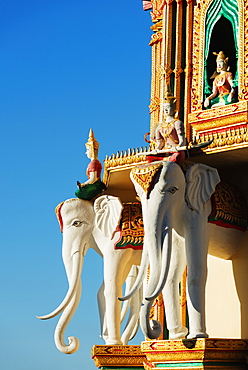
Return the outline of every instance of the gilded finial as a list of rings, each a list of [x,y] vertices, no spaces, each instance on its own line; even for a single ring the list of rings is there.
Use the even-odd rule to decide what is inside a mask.
[[[95,150],[98,150],[99,148],[99,144],[96,140],[94,136],[93,130],[91,128],[89,132],[89,137],[87,142],[86,145],[85,143],[86,147],[91,148]]]
[[[168,103],[172,105],[174,105],[175,104],[177,100],[173,95],[171,91],[169,86],[167,84],[167,86],[164,96],[164,103]]]
[[[89,137],[87,143],[85,144],[87,151],[88,149],[89,154],[89,158],[93,159],[97,159],[98,158],[98,154],[99,144],[96,140],[94,136],[93,130],[91,128],[89,132]]]

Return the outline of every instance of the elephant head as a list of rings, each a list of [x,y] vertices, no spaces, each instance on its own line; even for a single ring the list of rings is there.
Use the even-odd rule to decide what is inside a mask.
[[[49,314],[44,316],[38,316],[38,318],[43,320],[52,318],[62,313],[55,330],[54,336],[55,344],[60,351],[67,354],[74,353],[79,348],[79,340],[74,337],[68,337],[69,342],[68,346],[64,341],[64,333],[68,324],[75,312],[79,303],[81,295],[81,273],[85,254],[90,246],[96,250],[100,255],[104,256],[104,265],[108,263],[107,271],[112,271],[111,267],[120,256],[124,255],[126,262],[125,252],[128,257],[131,252],[117,251],[115,256],[114,243],[120,237],[116,231],[121,217],[123,206],[119,198],[105,195],[100,197],[95,200],[94,204],[90,201],[78,199],[69,199],[57,206],[56,213],[63,236],[62,255],[68,280],[69,287],[66,295],[61,304],[53,311]],[[105,319],[106,314],[105,310],[113,306],[112,302],[117,301],[117,297],[111,297],[112,301],[105,303],[106,297],[106,287],[109,283],[108,289],[111,291],[117,277],[110,276],[107,284],[106,280],[99,291],[98,297],[101,325],[102,323],[103,338],[105,334],[107,339],[121,343],[120,338],[114,339],[119,336],[116,335],[118,323],[118,316],[120,321],[121,317],[120,306],[118,313],[109,317],[109,321]],[[133,317],[127,320],[127,326],[123,334],[124,338],[124,342],[129,340],[129,333],[134,332],[135,323]],[[125,266],[125,275],[121,273],[124,259],[120,260],[121,269],[119,268],[121,277],[118,281],[120,288],[124,282],[122,276],[126,277],[132,265]]]
[[[39,319],[45,320],[54,317],[63,312],[57,325],[54,336],[55,344],[60,351],[67,354],[74,353],[79,348],[79,342],[77,338],[73,337],[68,337],[69,343],[67,346],[64,341],[64,332],[68,324],[75,312],[79,303],[81,295],[81,278],[80,280],[83,262],[83,258],[89,247],[89,241],[91,237],[95,217],[92,203],[88,201],[83,201],[79,199],[70,199],[57,206],[56,211],[57,215],[63,235],[62,255],[68,280],[69,287],[66,295],[62,302],[54,311],[47,315],[43,316],[38,316]]]
[[[145,233],[144,248],[139,275],[133,289],[128,296],[122,298],[122,300],[130,298],[136,288],[140,286],[148,265],[150,269],[149,281],[145,289],[145,300],[142,310],[141,323],[142,329],[145,335],[152,339],[157,338],[160,333],[159,323],[153,321],[153,328],[150,327],[149,318],[149,313],[152,302],[162,290],[165,284],[170,266],[170,258],[173,246],[173,234],[184,236],[191,231],[186,230],[185,217],[191,217],[196,219],[196,225],[203,212],[204,206],[211,196],[215,189],[215,187],[220,180],[216,169],[200,164],[192,165],[184,174],[181,168],[176,164],[172,162],[162,162],[157,162],[153,165],[145,165],[135,168],[131,173],[131,177],[138,195],[141,199]]]

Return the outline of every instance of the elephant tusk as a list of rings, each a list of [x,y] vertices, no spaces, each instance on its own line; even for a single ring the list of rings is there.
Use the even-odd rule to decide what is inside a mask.
[[[60,318],[56,327],[54,335],[54,339],[56,346],[60,352],[67,354],[71,354],[77,351],[79,347],[80,344],[79,339],[73,336],[68,337],[68,344],[65,343],[64,338],[64,334],[67,326],[77,308],[81,295],[81,285],[79,281],[79,284],[74,296],[71,301],[70,303],[62,314]]]
[[[80,277],[82,268],[82,263],[83,259],[82,257],[82,253],[78,252],[76,252],[73,256],[73,265],[72,276],[71,280],[69,284],[69,289],[65,297],[60,305],[53,311],[51,313],[44,316],[36,316],[38,319],[45,320],[52,318],[58,315],[59,314],[68,306],[72,299],[75,294],[78,285],[80,281]]]
[[[129,293],[132,288],[133,284],[134,284],[138,274],[138,269],[136,265],[133,265],[131,268],[129,273],[126,279],[125,290],[125,296],[129,294]],[[121,323],[123,322],[127,314],[130,304],[131,303],[126,300],[123,304],[122,306],[121,313]]]
[[[165,245],[163,246],[162,255],[162,263],[160,277],[157,287],[153,294],[148,297],[145,297],[145,300],[150,301],[154,301],[154,300],[161,292],[166,282],[169,270],[170,264],[172,245],[172,230],[171,228],[167,228],[165,237],[164,242]]]
[[[143,250],[142,260],[141,263],[137,278],[133,286],[127,295],[126,295],[122,297],[118,297],[118,300],[123,301],[130,299],[133,295],[142,285],[146,275],[148,266],[148,253]]]

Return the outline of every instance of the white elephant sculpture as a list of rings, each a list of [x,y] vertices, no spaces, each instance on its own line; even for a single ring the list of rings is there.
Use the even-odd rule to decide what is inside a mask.
[[[131,177],[138,195],[141,200],[145,235],[142,259],[138,277],[129,295],[120,299],[127,300],[142,282],[148,265],[150,269],[150,278],[144,292],[145,297],[140,316],[140,325],[145,336],[152,339],[158,338],[161,330],[160,325],[157,321],[149,322],[149,316],[150,308],[155,297],[162,291],[164,300],[167,325],[170,339],[177,339],[185,337],[188,333],[188,329],[182,326],[180,317],[179,290],[179,283],[187,264],[187,300],[189,320],[189,330],[188,338],[201,338],[208,337],[205,325],[205,287],[207,275],[207,253],[223,258],[230,258],[237,250],[243,235],[242,231],[232,228],[221,227],[208,221],[211,210],[211,196],[220,180],[217,170],[202,164],[194,164],[184,173],[178,164],[162,161],[147,165],[140,165],[132,170]],[[247,226],[247,218],[244,214],[247,210],[246,205],[243,214],[244,230]],[[222,223],[223,227],[228,225]]]
[[[111,196],[105,195],[96,199],[94,203],[86,200],[77,199],[69,199],[59,205],[56,210],[57,216],[60,223],[63,236],[62,256],[66,271],[69,285],[68,291],[63,301],[54,311],[47,315],[37,317],[41,319],[49,319],[63,312],[56,327],[54,336],[55,344],[60,351],[68,354],[77,351],[79,344],[79,340],[74,337],[68,337],[69,345],[65,344],[64,339],[64,333],[67,326],[77,308],[81,295],[81,274],[84,257],[89,247],[95,249],[99,254],[103,256],[104,266],[104,282],[98,293],[98,300],[102,330],[102,336],[107,345],[127,344],[128,340],[135,334],[139,317],[139,313],[141,301],[140,290],[134,298],[130,305],[130,313],[126,328],[122,336],[120,327],[121,321],[128,308],[124,304],[121,316],[121,302],[117,299],[122,293],[122,286],[126,279],[126,291],[129,291],[136,274],[133,265],[140,265],[142,250],[129,248],[119,249],[114,248],[115,244],[121,239],[121,230],[117,229],[122,214],[123,206],[119,198]]]

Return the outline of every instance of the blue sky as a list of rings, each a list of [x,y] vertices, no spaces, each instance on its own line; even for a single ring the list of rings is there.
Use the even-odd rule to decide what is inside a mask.
[[[83,273],[83,293],[80,306],[66,333],[77,336],[81,343],[79,351],[72,355],[64,355],[57,350],[53,341],[53,334],[58,318],[40,322],[35,316],[48,313],[60,303],[67,289],[67,283],[61,256],[61,236],[53,209],[59,202],[74,196],[76,180],[84,181],[87,164],[84,145],[88,137],[89,128],[93,128],[96,137],[100,144],[100,160],[120,150],[144,145],[143,136],[149,129],[149,115],[151,52],[149,45],[151,30],[150,13],[142,11],[142,0],[94,0],[2,0],[0,4],[1,26],[0,30],[1,88],[0,110],[1,146],[1,233],[0,238],[1,252],[1,315],[0,322],[1,368],[5,370],[87,370],[96,369],[89,353],[93,344],[105,344],[99,337],[99,322],[96,301],[96,294],[102,280],[102,260],[91,250],[86,257]],[[138,344],[144,338],[140,334],[131,344]]]

